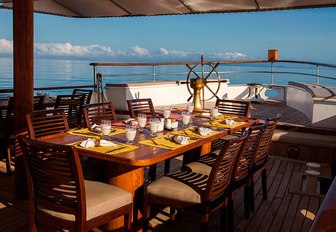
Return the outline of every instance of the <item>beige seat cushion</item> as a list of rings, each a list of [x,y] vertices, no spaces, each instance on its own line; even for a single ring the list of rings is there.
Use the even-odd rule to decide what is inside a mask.
[[[162,177],[148,185],[147,190],[147,195],[153,195],[175,200],[184,202],[188,202],[192,204],[195,203],[201,203],[202,193],[205,189],[208,177],[198,173],[194,173],[190,172],[181,171],[174,173]]]
[[[87,221],[91,219],[109,212],[119,208],[125,205],[132,203],[132,197],[131,193],[127,192],[127,191],[111,185],[99,182],[94,181],[90,181],[84,180],[86,195]],[[75,219],[74,215],[57,212],[45,209],[41,209],[45,212],[55,217],[62,218],[66,220],[72,221],[76,220]]]

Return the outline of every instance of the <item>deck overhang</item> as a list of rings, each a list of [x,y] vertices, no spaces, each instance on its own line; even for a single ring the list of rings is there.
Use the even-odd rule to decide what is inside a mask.
[[[336,0],[330,0],[249,0],[189,0],[145,0],[141,1],[135,0],[78,0],[74,1],[64,0],[34,0],[34,11],[36,12],[78,18],[105,17],[119,17],[142,16],[176,15],[191,14],[227,13],[242,12],[252,12],[295,9],[329,7],[336,7]],[[12,9],[14,0],[0,0],[0,7],[5,8]]]

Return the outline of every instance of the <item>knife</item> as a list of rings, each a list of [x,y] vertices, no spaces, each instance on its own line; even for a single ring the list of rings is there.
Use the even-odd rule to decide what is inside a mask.
[[[121,147],[110,150],[109,150],[104,153],[108,153],[112,152],[126,148],[128,146],[121,146]]]

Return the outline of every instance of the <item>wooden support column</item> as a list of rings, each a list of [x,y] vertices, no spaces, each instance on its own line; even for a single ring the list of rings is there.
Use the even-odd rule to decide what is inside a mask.
[[[14,119],[14,125],[15,131],[25,128],[25,114],[33,111],[33,105],[34,69],[34,0],[13,0],[13,23],[14,31],[13,29],[14,41],[14,96],[15,100]]]
[[[13,29],[14,51],[14,97],[15,101],[14,114],[14,129],[15,133],[26,127],[26,123],[25,114],[33,111],[33,98],[34,76],[33,72],[34,68],[34,4],[33,0],[13,0]],[[25,199],[27,198],[26,189],[26,185],[27,185],[25,177],[22,156],[16,158],[15,173],[15,194],[16,198]]]

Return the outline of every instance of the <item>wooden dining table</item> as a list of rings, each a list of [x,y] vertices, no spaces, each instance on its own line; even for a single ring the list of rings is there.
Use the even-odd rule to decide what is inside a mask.
[[[214,133],[200,138],[193,142],[173,149],[146,145],[140,141],[151,140],[150,131],[146,127],[143,133],[137,132],[134,142],[135,149],[123,152],[121,151],[117,154],[111,154],[108,152],[103,152],[78,146],[78,142],[88,139],[79,135],[66,132],[39,138],[39,140],[50,142],[51,143],[72,145],[77,144],[77,148],[80,155],[97,159],[104,160],[104,180],[105,182],[124,189],[132,193],[134,197],[134,217],[141,218],[141,202],[144,191],[144,185],[145,181],[144,168],[151,165],[183,154],[185,158],[191,160],[199,156],[210,152],[212,141],[216,140],[226,135],[234,133],[259,122],[259,120],[246,117],[236,117],[235,121],[244,122],[244,124],[228,128],[219,128],[209,125],[209,119],[205,117],[198,117],[193,113],[192,120],[193,126],[197,127],[204,126],[205,123],[208,123],[208,127],[214,131]],[[121,133],[109,137],[111,141],[120,144],[124,144],[127,142],[125,133]],[[124,221],[120,218],[112,221],[108,226],[110,231],[117,228],[121,228]],[[174,133],[174,131],[169,130],[165,130],[157,134],[161,136]],[[175,132],[186,129],[182,126],[182,122],[178,120],[179,125]],[[111,127],[122,128],[124,123],[119,123]]]

